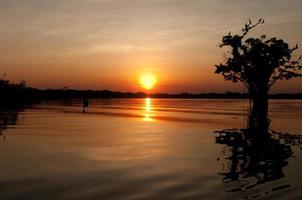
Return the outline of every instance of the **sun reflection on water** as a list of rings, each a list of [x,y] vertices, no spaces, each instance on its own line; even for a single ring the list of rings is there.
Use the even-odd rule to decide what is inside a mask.
[[[143,121],[154,121],[153,116],[154,118],[153,111],[152,102],[151,98],[145,98],[145,103],[143,115]]]

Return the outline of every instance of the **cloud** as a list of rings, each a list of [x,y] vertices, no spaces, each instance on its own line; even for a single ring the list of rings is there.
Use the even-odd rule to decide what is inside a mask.
[[[302,30],[301,24],[302,14],[299,10],[302,6],[302,1],[298,0],[287,1],[283,0],[269,0],[263,1],[255,0],[130,0],[27,0],[0,0],[0,66],[18,62],[19,74],[26,70],[28,65],[34,61],[42,65],[53,60],[57,61],[56,66],[64,67],[65,60],[75,60],[80,63],[86,63],[86,69],[93,68],[101,57],[104,66],[109,66],[123,54],[125,59],[131,60],[146,58],[151,58],[163,61],[162,65],[181,74],[186,70],[196,69],[196,66],[203,66],[201,70],[209,71],[206,67],[220,61],[222,52],[217,46],[222,36],[230,31],[239,33],[244,22],[250,18],[256,20],[260,17],[264,17],[267,23],[257,30],[255,34],[265,33],[269,35],[277,35],[288,41],[302,44],[301,34]]]

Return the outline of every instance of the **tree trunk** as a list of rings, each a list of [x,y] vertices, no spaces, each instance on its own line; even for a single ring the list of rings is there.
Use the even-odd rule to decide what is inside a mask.
[[[251,130],[256,134],[261,134],[265,132],[266,134],[269,127],[268,112],[268,90],[266,89],[261,88],[261,90],[257,90],[259,91],[251,95],[252,105],[249,116],[248,127]]]

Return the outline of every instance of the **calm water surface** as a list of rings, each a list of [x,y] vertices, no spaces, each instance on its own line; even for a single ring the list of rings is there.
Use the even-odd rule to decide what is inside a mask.
[[[251,168],[256,156],[243,152],[243,159],[234,156],[234,145],[218,143],[214,131],[232,128],[245,128],[248,104],[247,100],[204,100],[142,99],[109,99],[107,100],[91,100],[88,112],[83,114],[80,101],[66,102],[48,102],[20,110],[0,111],[0,199],[126,199],[274,199],[302,199],[302,149],[301,141],[298,136],[293,139],[277,138],[278,145],[286,149],[286,156],[283,152],[267,161],[274,163],[269,169],[261,170]],[[302,100],[271,100],[270,108],[271,129],[297,135],[302,134]]]

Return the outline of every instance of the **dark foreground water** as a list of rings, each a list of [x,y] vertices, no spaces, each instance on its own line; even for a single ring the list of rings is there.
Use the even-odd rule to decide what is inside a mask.
[[[0,199],[116,199],[120,200],[145,199],[240,199],[302,199],[302,146],[300,137],[277,137],[274,155],[256,155],[233,142],[221,142],[214,131],[232,128],[245,128],[248,102],[244,100],[201,100],[115,99],[113,100],[96,100],[91,102],[87,113],[82,113],[81,102],[48,102],[21,110],[12,109],[0,111]],[[297,135],[302,134],[302,100],[272,100],[270,104],[271,129]]]

